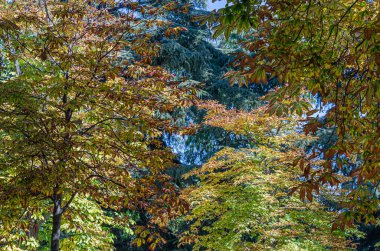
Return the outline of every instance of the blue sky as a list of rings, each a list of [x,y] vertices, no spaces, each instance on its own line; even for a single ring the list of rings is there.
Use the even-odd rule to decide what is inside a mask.
[[[207,0],[207,10],[211,10],[209,11],[216,9],[222,8],[225,7],[226,1],[226,0],[217,1],[213,3],[212,4],[212,0]]]

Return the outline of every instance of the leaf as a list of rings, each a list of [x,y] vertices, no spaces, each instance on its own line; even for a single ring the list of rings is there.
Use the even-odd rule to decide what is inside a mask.
[[[220,25],[216,27],[213,34],[213,38],[215,39],[219,37],[225,30],[225,27],[224,27]]]

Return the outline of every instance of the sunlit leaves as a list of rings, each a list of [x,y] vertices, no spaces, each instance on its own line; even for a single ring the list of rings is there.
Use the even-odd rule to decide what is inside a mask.
[[[172,75],[160,67],[151,65],[153,58],[159,54],[160,46],[153,39],[152,29],[160,28],[164,32],[171,24],[160,19],[152,18],[143,20],[134,16],[137,10],[148,15],[162,15],[177,6],[171,2],[162,8],[133,3],[129,6],[135,11],[114,12],[113,8],[119,4],[115,1],[104,1],[100,4],[87,1],[42,1],[16,1],[12,3],[2,2],[0,13],[0,36],[4,61],[7,67],[17,73],[12,76],[1,75],[0,94],[0,195],[1,202],[0,229],[11,235],[15,231],[27,234],[30,218],[25,212],[39,209],[46,213],[52,212],[51,200],[57,202],[57,197],[63,196],[59,202],[64,209],[63,218],[64,228],[70,228],[71,233],[78,234],[73,224],[94,226],[83,231],[90,235],[103,235],[104,230],[97,227],[108,222],[109,218],[105,217],[103,222],[99,220],[100,207],[120,212],[124,207],[150,217],[145,224],[148,231],[159,236],[153,240],[156,246],[165,241],[156,233],[159,228],[165,229],[169,220],[186,211],[186,202],[177,198],[177,189],[170,181],[170,177],[163,172],[171,163],[173,156],[169,149],[165,149],[159,139],[163,131],[176,131],[171,121],[166,115],[178,107],[192,106],[192,98],[196,98],[194,86],[179,86]],[[87,251],[88,240],[79,238],[61,241],[68,248],[81,242]],[[92,200],[93,208],[76,207],[79,202],[70,200],[75,197]],[[20,246],[22,241],[32,237],[19,234],[8,245]],[[88,213],[88,218],[75,218],[72,212],[78,210],[77,217],[87,209],[93,211]],[[18,218],[10,229],[6,227],[7,217],[13,219]],[[183,32],[183,28],[171,28],[167,34]],[[110,244],[110,236],[98,240]],[[98,244],[104,250],[111,246]],[[125,58],[126,53],[133,57]]]
[[[345,238],[349,233],[336,230],[331,232],[332,220],[337,214],[329,211],[317,201],[313,201],[309,190],[301,189],[302,197],[294,196],[289,196],[289,187],[301,183],[295,179],[302,171],[291,162],[296,159],[304,165],[302,158],[303,152],[297,145],[302,141],[308,141],[312,139],[295,132],[294,128],[297,124],[296,120],[284,119],[275,116],[271,116],[265,111],[265,107],[249,112],[225,109],[222,105],[211,102],[201,105],[209,110],[205,120],[207,124],[223,128],[238,134],[243,134],[256,140],[252,149],[239,149],[225,148],[220,151],[200,168],[186,175],[196,175],[200,180],[199,185],[183,190],[183,195],[190,200],[191,210],[187,218],[191,223],[188,231],[184,232],[181,238],[182,244],[193,243],[195,250],[209,249],[214,250],[268,250],[327,250],[332,248],[341,249],[347,248],[349,244]],[[310,199],[309,204],[302,201],[306,198]]]
[[[317,183],[338,185],[343,182],[349,182],[368,187],[375,195],[378,191],[380,154],[379,115],[380,89],[379,80],[380,62],[379,46],[380,36],[379,1],[334,0],[330,1],[261,1],[251,0],[243,2],[230,0],[226,7],[211,15],[209,20],[218,21],[219,25],[214,30],[216,36],[224,34],[228,38],[232,29],[243,34],[244,38],[241,43],[244,49],[238,54],[234,63],[236,70],[227,74],[232,84],[247,85],[265,81],[262,70],[272,78],[277,78],[281,84],[279,88],[268,94],[269,110],[279,116],[295,114],[299,116],[306,114],[304,128],[305,134],[315,134],[321,127],[331,128],[338,139],[334,142],[328,142],[329,147],[333,144],[335,150],[333,155],[323,149],[314,159],[324,155],[326,160],[312,165],[306,165],[305,173],[306,182],[301,190],[302,194],[310,194],[318,187]],[[317,117],[312,115],[311,107],[304,105],[299,98],[306,94],[311,94],[319,99],[322,104],[333,106],[327,112],[323,124]],[[351,180],[333,180],[334,173],[343,166],[337,159],[353,159],[343,165],[351,169]],[[373,206],[377,207],[379,200],[378,196],[372,196]],[[349,209],[366,215],[365,210],[356,210],[352,204]],[[379,209],[373,210],[369,207],[367,213],[374,213]],[[241,26],[250,26],[243,32]]]

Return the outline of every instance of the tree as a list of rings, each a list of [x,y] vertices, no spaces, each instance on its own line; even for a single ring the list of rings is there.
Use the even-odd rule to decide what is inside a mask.
[[[121,228],[128,232],[132,232],[131,226],[134,222],[129,219],[121,225],[117,225],[123,221],[121,221],[101,208],[101,207],[96,201],[78,196],[76,196],[70,206],[70,210],[69,215],[65,215],[68,220],[65,220],[61,226],[61,230],[63,233],[60,244],[60,250],[113,250],[114,238],[110,230],[111,227],[116,228]],[[51,218],[43,217],[43,213],[35,218],[40,217],[41,226],[35,229],[40,232],[34,237],[38,238],[38,250],[50,250],[50,235],[52,226]],[[40,205],[40,210],[46,210],[46,208]],[[50,213],[45,211],[45,215]],[[31,250],[32,248],[27,249]]]
[[[3,67],[11,72],[2,73],[0,88],[0,187],[0,233],[5,233],[10,237],[0,242],[2,246],[26,247],[22,240],[32,236],[31,225],[41,226],[46,219],[52,219],[51,250],[58,250],[62,224],[71,224],[76,213],[71,204],[78,198],[95,201],[100,206],[114,210],[126,208],[148,213],[145,235],[152,243],[152,249],[163,241],[161,236],[151,229],[164,228],[168,220],[185,210],[186,203],[176,197],[177,193],[168,176],[162,172],[169,166],[173,157],[169,150],[163,148],[158,138],[164,130],[171,131],[175,129],[165,115],[176,108],[189,106],[194,95],[193,87],[178,87],[178,82],[172,81],[174,77],[160,67],[151,65],[152,58],[158,55],[160,45],[152,40],[152,30],[158,28],[165,30],[171,24],[158,18],[140,20],[134,16],[138,11],[154,17],[172,9],[171,3],[160,8],[139,5],[133,2],[103,1],[100,5],[90,1],[24,1],[2,2],[0,13],[0,31]],[[115,12],[115,7],[123,4],[127,7],[124,12]],[[41,223],[34,215],[43,212]],[[9,225],[9,219],[15,220]]]
[[[379,208],[380,160],[380,83],[379,79],[380,73],[380,6],[378,1],[353,0],[313,1],[292,0],[288,1],[265,1],[249,0],[247,1],[229,1],[225,8],[213,13],[211,20],[217,19],[220,23],[215,28],[215,37],[224,34],[227,39],[234,30],[244,34],[243,49],[238,55],[234,64],[236,70],[227,74],[233,84],[265,83],[270,78],[276,78],[283,84],[266,96],[269,103],[268,110],[278,115],[305,114],[305,123],[303,127],[306,134],[314,133],[323,126],[332,130],[326,147],[316,147],[308,154],[294,162],[303,169],[304,183],[299,185],[299,190],[317,191],[321,185],[334,181],[334,185],[352,183],[354,188],[346,195],[345,202],[341,203],[342,213],[334,228],[352,224],[356,220],[374,223]],[[317,115],[318,109],[314,109],[305,102],[304,98],[311,95],[324,106],[331,106],[322,120]],[[350,169],[348,177],[340,180],[337,175],[343,169]],[[338,140],[332,142],[335,134]],[[315,162],[320,157],[323,161]]]
[[[183,192],[183,196],[189,199],[192,208],[186,218],[190,223],[190,229],[182,234],[182,243],[194,243],[194,250],[208,249],[213,250],[313,250],[347,249],[349,242],[346,238],[356,230],[344,232],[340,230],[331,231],[332,219],[336,216],[336,212],[330,211],[319,202],[305,203],[299,198],[287,195],[290,187],[300,182],[293,178],[301,173],[300,169],[292,165],[292,158],[302,155],[302,143],[309,143],[313,138],[296,133],[294,127],[298,124],[296,119],[290,120],[271,116],[265,112],[266,106],[251,112],[228,110],[222,105],[213,102],[209,102],[201,106],[208,109],[205,124],[219,127],[247,137],[253,141],[253,147],[240,149],[224,148],[209,160],[202,168],[195,170],[186,176],[195,175],[200,179],[199,186],[190,187]],[[329,191],[321,191],[321,196],[327,195]],[[312,195],[307,192],[307,198]]]

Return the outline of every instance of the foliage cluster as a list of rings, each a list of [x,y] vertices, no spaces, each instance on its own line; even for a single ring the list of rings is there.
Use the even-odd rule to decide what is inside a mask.
[[[329,183],[335,185],[350,182],[356,186],[346,195],[346,200],[341,202],[342,213],[334,228],[351,225],[356,221],[375,222],[379,211],[380,157],[380,83],[379,79],[380,73],[380,6],[378,1],[351,0],[316,1],[312,0],[304,1],[295,0],[287,1],[259,1],[255,0],[241,1],[230,0],[226,6],[209,18],[219,20],[219,25],[215,27],[215,37],[224,34],[227,39],[234,30],[243,34],[244,39],[241,43],[244,49],[238,54],[234,65],[237,69],[226,74],[231,80],[231,84],[265,83],[269,78],[276,78],[283,84],[265,98],[269,104],[268,111],[279,116],[290,116],[295,113],[305,115],[305,134],[314,133],[321,127],[331,128],[331,136],[337,135],[336,142],[330,142],[329,148],[315,148],[309,153],[294,162],[302,168],[305,182],[298,187],[301,194],[316,193],[321,185]],[[329,105],[333,108],[328,110],[323,122],[317,116],[318,109],[313,109],[303,101],[303,96],[311,94],[318,98],[324,106]],[[342,169],[349,167],[349,176],[344,179],[338,177]],[[323,161],[315,161],[322,157]]]
[[[239,149],[225,148],[213,156],[202,168],[195,170],[186,175],[195,175],[200,178],[200,185],[185,189],[182,195],[189,199],[191,206],[191,211],[186,218],[191,224],[190,229],[184,233],[181,239],[182,243],[194,243],[194,250],[205,248],[212,250],[245,250],[249,249],[264,250],[314,250],[345,249],[349,244],[346,238],[355,231],[331,231],[332,223],[331,219],[337,216],[337,212],[331,212],[320,202],[305,203],[301,199],[289,195],[289,188],[299,183],[295,178],[301,174],[301,170],[292,164],[292,160],[298,156],[302,156],[303,151],[300,147],[300,142],[314,140],[309,136],[303,136],[295,131],[299,122],[295,119],[291,120],[272,116],[265,112],[266,107],[261,107],[251,112],[228,110],[222,105],[213,102],[209,102],[201,106],[208,109],[205,123],[214,126],[220,127],[238,134],[244,134],[252,140],[253,148]],[[328,195],[329,190],[322,190],[320,196]]]
[[[380,90],[379,3],[375,1],[356,0],[288,1],[228,0],[226,7],[206,17],[215,26],[214,37],[224,34],[226,39],[234,38],[222,43],[236,53],[228,56],[209,39],[207,26],[199,25],[200,18],[192,19],[190,12],[196,12],[187,1],[149,1],[28,0],[0,2],[0,250],[111,250],[119,240],[113,233],[124,234],[140,250],[174,249],[177,243],[196,250],[340,250],[352,248],[354,236],[362,236],[355,228],[358,222],[379,223]],[[171,150],[176,139],[182,140],[185,155],[192,154],[185,164],[201,164],[215,153],[203,166],[174,169],[176,159]],[[202,127],[195,135],[179,136],[194,131],[189,125],[203,122]],[[314,100],[329,108],[325,114],[315,107]],[[185,172],[190,181],[177,178]],[[217,101],[197,102],[200,97]],[[189,186],[180,192],[177,185]],[[197,89],[199,82],[204,82],[201,90]],[[195,1],[198,6],[205,1]]]
[[[188,107],[195,98],[193,87],[179,87],[173,76],[161,67],[151,65],[152,58],[158,56],[159,46],[152,38],[151,29],[170,29],[170,23],[159,19],[142,20],[134,16],[137,11],[159,16],[174,8],[170,3],[159,8],[130,3],[128,12],[115,14],[114,7],[119,5],[114,1],[103,1],[101,5],[85,1],[26,1],[2,2],[0,13],[0,35],[2,47],[2,63],[8,70],[0,85],[0,197],[1,203],[0,226],[2,247],[34,249],[28,241],[39,239],[38,232],[32,229],[41,226],[43,220],[52,220],[51,250],[58,250],[61,237],[61,226],[67,236],[76,235],[77,231],[101,234],[103,224],[110,223],[108,217],[91,219],[104,208],[119,211],[123,208],[132,209],[148,216],[140,233],[150,240],[152,249],[165,241],[156,229],[165,229],[168,220],[185,211],[186,203],[178,198],[176,188],[169,182],[170,177],[163,172],[170,164],[173,157],[169,149],[165,149],[159,140],[162,132],[177,130],[163,114],[171,112],[177,107]],[[86,201],[91,212],[87,217],[87,228],[81,224],[79,230],[71,229],[82,221],[76,209]],[[134,60],[121,57],[127,51],[134,55]],[[87,244],[99,248],[98,242],[87,240]],[[110,238],[98,238],[98,241],[110,244]],[[86,211],[86,207],[81,207],[82,213]],[[65,238],[62,244],[68,244]],[[142,239],[136,239],[141,245]]]

